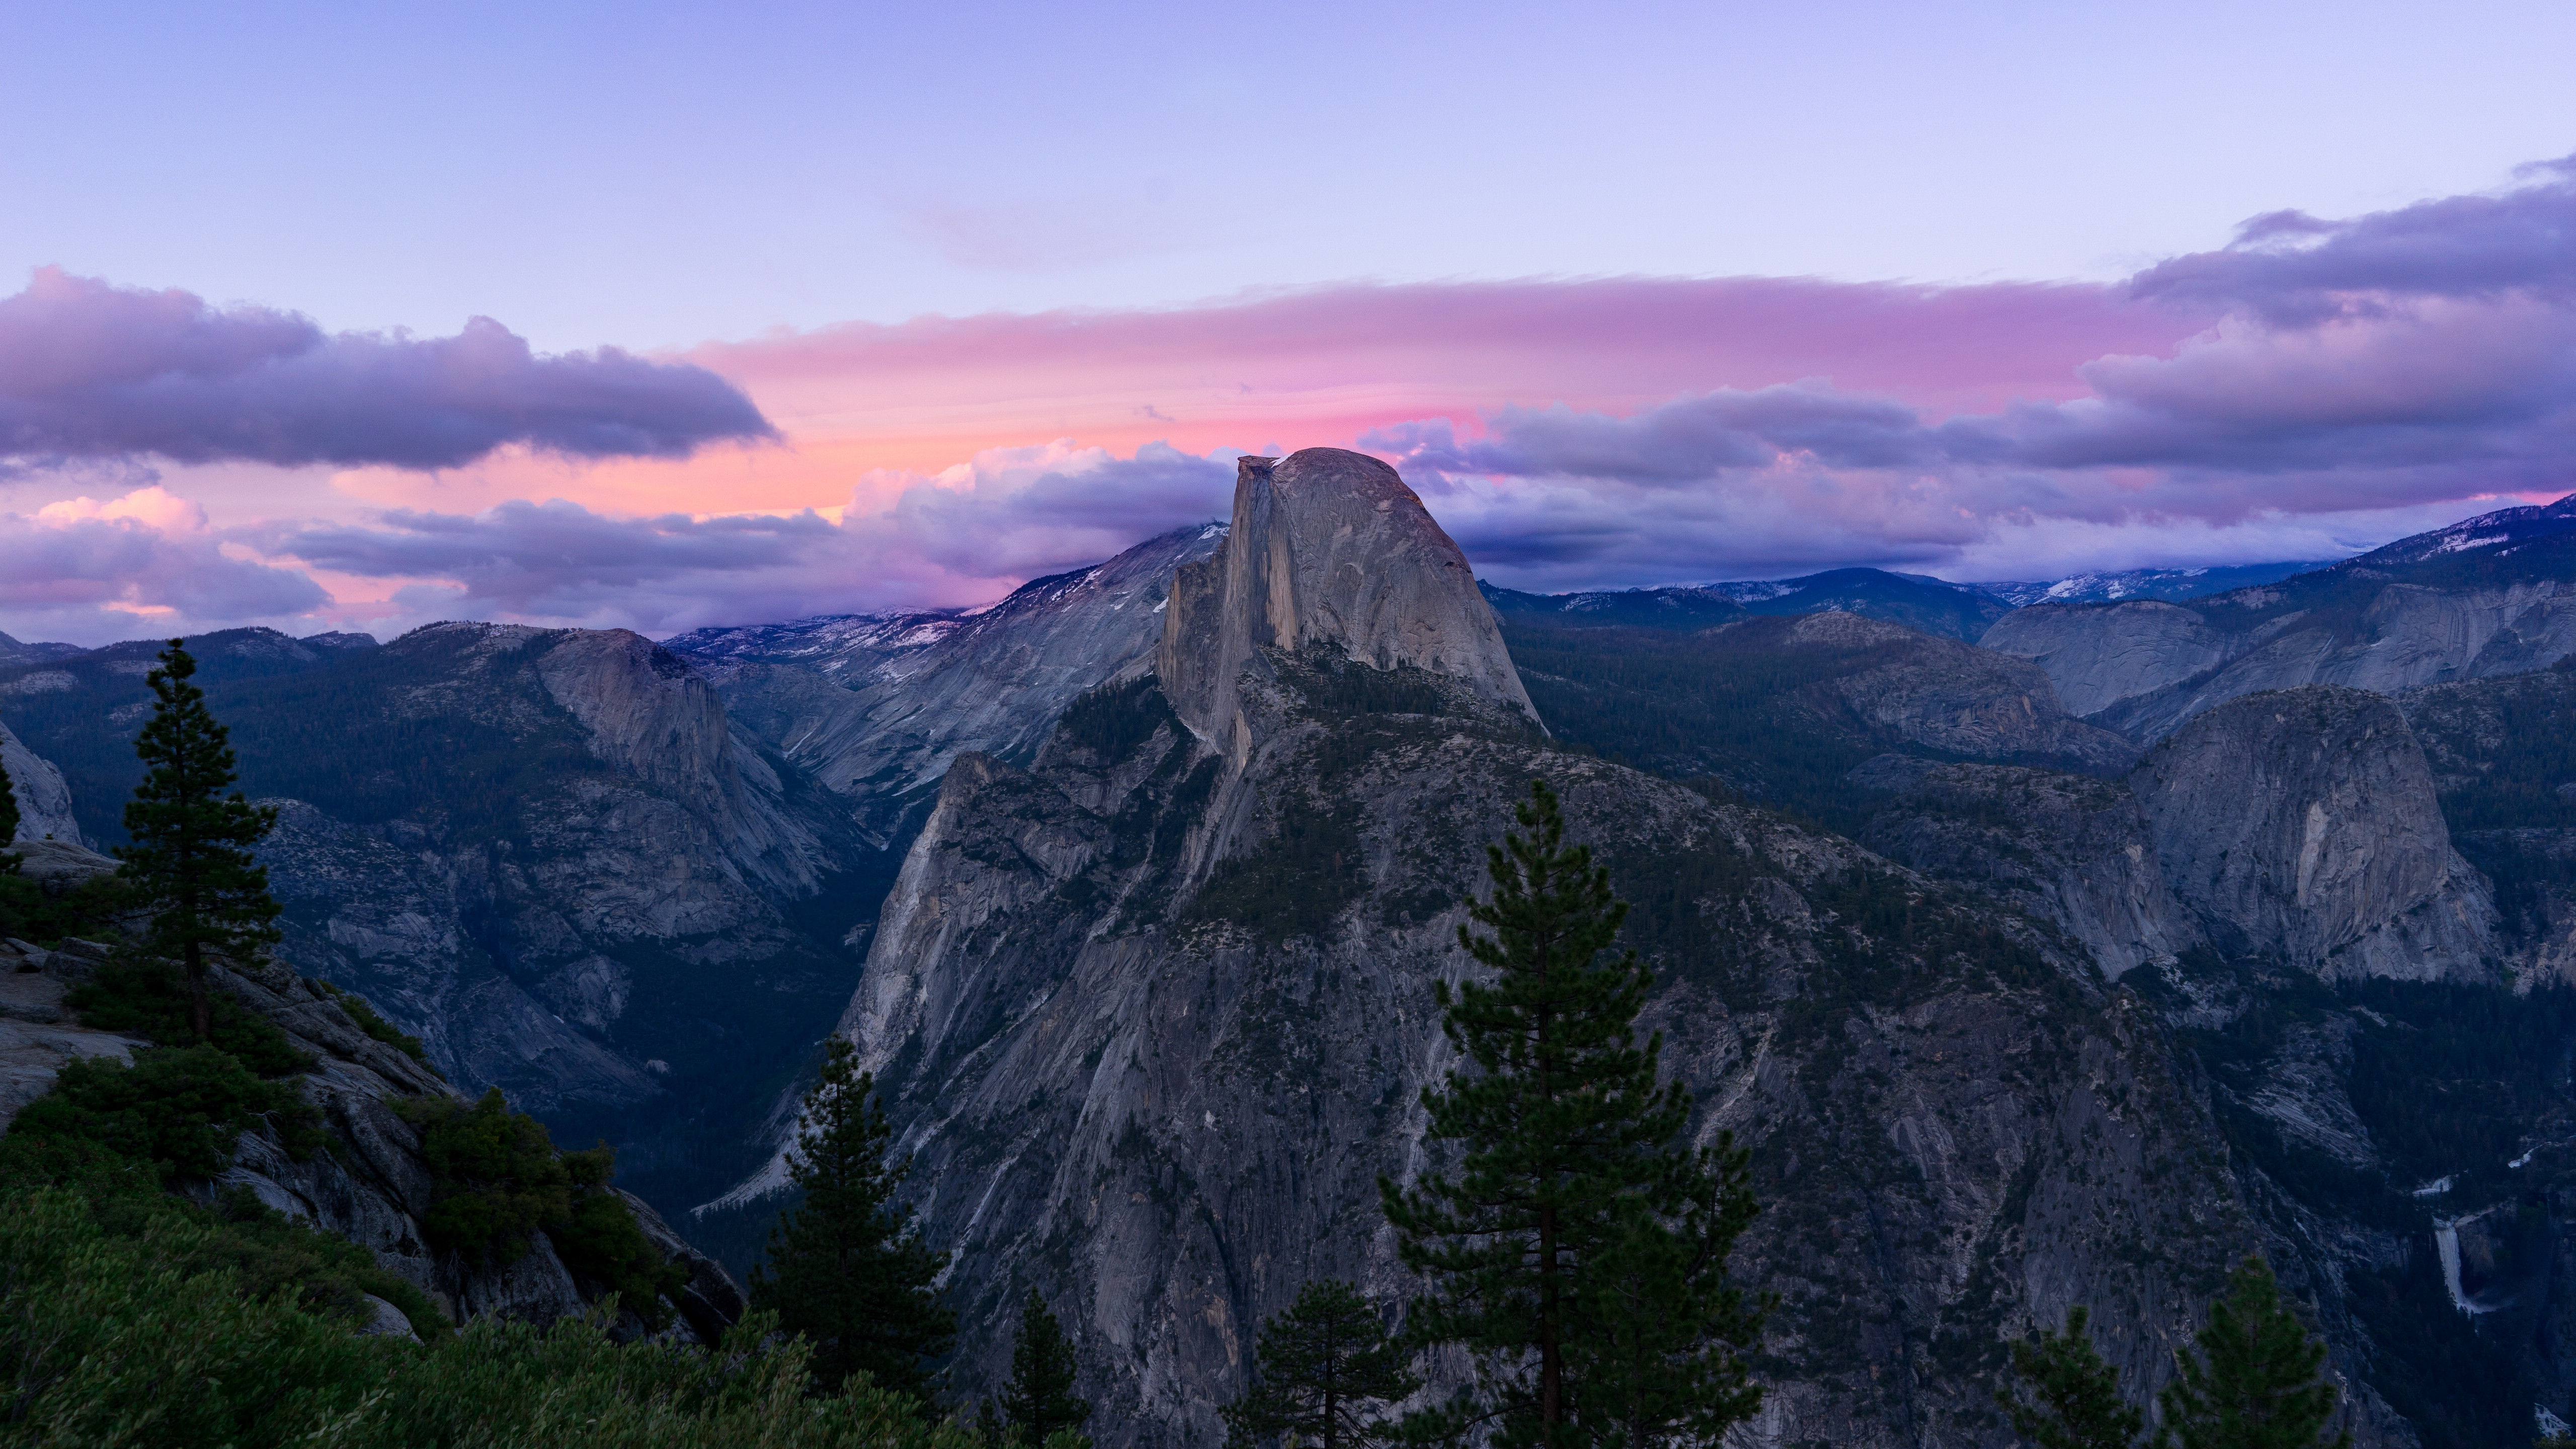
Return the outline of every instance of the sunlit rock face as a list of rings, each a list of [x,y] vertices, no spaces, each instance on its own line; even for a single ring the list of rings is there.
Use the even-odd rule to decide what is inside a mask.
[[[1536,716],[1466,558],[1393,468],[1364,454],[1318,447],[1280,459],[1245,457],[1239,461],[1232,531],[1216,558],[1179,571],[1156,667],[1173,708],[1202,739],[1226,740],[1236,732],[1237,681],[1247,668],[1260,672],[1259,650],[1323,644],[1381,671],[1406,666],[1462,680],[1479,698]]]
[[[2328,685],[2244,696],[2200,715],[2142,761],[2130,779],[2149,819],[2166,879],[2225,950],[2268,954],[2331,978],[2494,980],[2493,908],[2484,883],[2453,850],[2426,760],[2398,707],[2383,695]]]

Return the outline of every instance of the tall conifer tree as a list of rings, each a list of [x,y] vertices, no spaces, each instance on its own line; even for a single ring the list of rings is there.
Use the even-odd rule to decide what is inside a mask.
[[[1000,1396],[1000,1415],[1004,1433],[1027,1449],[1041,1449],[1058,1434],[1079,1434],[1089,1417],[1091,1405],[1073,1393],[1079,1367],[1071,1342],[1035,1287],[1028,1291],[1014,1341],[1011,1377]]]
[[[1408,1369],[1404,1347],[1389,1339],[1378,1307],[1351,1284],[1337,1279],[1307,1282],[1293,1306],[1266,1323],[1257,1342],[1253,1384],[1239,1400],[1223,1409],[1229,1449],[1369,1449],[1396,1442],[1395,1424],[1386,1416],[1389,1406],[1410,1396],[1421,1383]]]
[[[184,965],[191,997],[193,1031],[203,1041],[213,1029],[206,974],[208,953],[221,953],[245,962],[257,948],[280,938],[274,922],[281,909],[268,893],[266,873],[250,850],[274,828],[276,809],[250,805],[240,792],[221,793],[237,779],[227,731],[207,710],[202,690],[190,682],[197,666],[179,639],[172,639],[145,680],[156,696],[155,710],[136,739],[136,753],[149,768],[123,815],[131,843],[114,851],[125,862],[120,876],[132,904],[151,913],[143,950]]]
[[[2078,1304],[2069,1309],[2062,1332],[2039,1330],[2011,1346],[2011,1366],[2017,1386],[1996,1393],[2018,1434],[2039,1449],[2131,1449],[2144,1427],[2144,1412],[2120,1395],[2116,1371],[2098,1355],[2088,1331],[2089,1309]]]
[[[2230,1275],[2228,1294],[2212,1304],[2210,1318],[2189,1350],[2176,1350],[2178,1374],[2158,1395],[2164,1419],[2155,1443],[2163,1449],[2350,1449],[2350,1431],[2324,1438],[2338,1401],[2336,1387],[2322,1376],[2327,1350],[2282,1300],[2272,1271],[2261,1257],[2249,1254]]]
[[[909,1169],[909,1159],[890,1163],[891,1129],[875,1097],[872,1077],[857,1071],[855,1049],[846,1038],[833,1037],[816,1085],[805,1097],[796,1146],[787,1158],[791,1181],[804,1192],[803,1201],[772,1230],[766,1266],[755,1268],[749,1296],[753,1308],[777,1311],[782,1330],[804,1333],[815,1345],[813,1369],[823,1391],[835,1391],[852,1372],[865,1369],[876,1384],[927,1399],[937,1387],[924,1363],[945,1353],[954,1341],[955,1314],[940,1302],[934,1283],[949,1259],[920,1240],[909,1208],[893,1200]]]
[[[1693,1103],[1679,1083],[1659,1083],[1660,1035],[1639,1046],[1633,1026],[1650,990],[1650,972],[1632,950],[1603,961],[1627,913],[1585,846],[1567,846],[1558,799],[1542,780],[1515,812],[1521,831],[1488,851],[1493,898],[1469,911],[1490,937],[1460,927],[1459,942],[1492,976],[1439,991],[1447,1036],[1472,1067],[1423,1092],[1430,1138],[1462,1144],[1458,1168],[1406,1187],[1381,1179],[1382,1199],[1404,1262],[1431,1281],[1407,1327],[1422,1344],[1462,1346],[1476,1363],[1475,1385],[1413,1426],[1423,1433],[1488,1436],[1496,1445],[1575,1449],[1711,1442],[1760,1403],[1735,1350],[1757,1336],[1764,1308],[1724,1282],[1727,1253],[1755,1211],[1743,1155],[1727,1136],[1705,1150],[1678,1145]]]

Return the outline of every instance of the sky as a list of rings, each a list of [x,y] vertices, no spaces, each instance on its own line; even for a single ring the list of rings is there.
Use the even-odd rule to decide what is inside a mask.
[[[1226,509],[1236,454],[1346,445],[1394,461],[1487,577],[1518,588],[1571,589],[1776,577],[1855,563],[1973,579],[2339,555],[2472,513],[2576,492],[2576,4],[2348,5],[1468,5],[52,6],[0,3],[0,633],[88,644],[242,624],[393,633],[441,617],[673,631],[835,612],[966,606]]]

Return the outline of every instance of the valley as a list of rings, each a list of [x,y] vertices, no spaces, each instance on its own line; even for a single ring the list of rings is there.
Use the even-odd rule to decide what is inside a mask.
[[[1407,1296],[1376,1188],[1441,1168],[1419,1100],[1454,1064],[1435,991],[1469,969],[1453,941],[1512,799],[1545,777],[1609,871],[1656,984],[1643,1016],[1698,1105],[1690,1137],[1745,1142],[1761,1204],[1735,1270],[1782,1299],[1753,1362],[1768,1395],[1747,1444],[2007,1444],[1991,1395],[2009,1340],[2085,1304],[2132,1398],[2152,1396],[2233,1261],[2260,1250],[2325,1333],[2358,1443],[2443,1449],[2529,1442],[2535,1406],[2576,1419],[2576,744],[2576,500],[2498,513],[2329,566],[2015,590],[1848,569],[1770,584],[1541,596],[1490,587],[1395,470],[1365,455],[1318,449],[1242,462],[1232,510],[977,610],[795,621],[673,636],[447,622],[391,639],[236,630],[189,639],[249,795],[280,812],[261,854],[284,912],[270,1010],[322,1002],[305,977],[363,995],[466,1098],[496,1087],[568,1147],[614,1143],[618,1181],[686,1251],[744,1273],[781,1205],[798,1097],[835,1032],[875,1074],[961,1326],[957,1382],[999,1381],[1017,1303],[1035,1287],[1073,1333],[1103,1449],[1212,1442],[1259,1325],[1320,1276]],[[122,844],[153,643],[77,651],[5,641],[0,719],[29,862]],[[394,1259],[393,1209],[329,1224]],[[401,1074],[337,1025],[315,1056]]]

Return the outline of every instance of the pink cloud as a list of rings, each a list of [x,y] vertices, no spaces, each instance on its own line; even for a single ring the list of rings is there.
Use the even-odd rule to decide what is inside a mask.
[[[58,638],[91,645],[171,627],[217,627],[253,622],[288,624],[328,607],[330,597],[304,573],[228,553],[196,503],[154,486],[104,501],[82,497],[50,503],[31,516],[0,513],[0,611],[22,638]]]
[[[1223,509],[1231,452],[1353,442],[1401,464],[1482,570],[1519,587],[1561,588],[1773,576],[1856,562],[1982,577],[2094,567],[2312,557],[2359,548],[2512,499],[2552,499],[2576,482],[2576,169],[2554,162],[2509,191],[2342,220],[2259,217],[2228,248],[2162,263],[2121,286],[2013,284],[1947,288],[1792,279],[1614,279],[1321,287],[1166,309],[859,323],[699,347],[684,361],[780,426],[786,445],[676,447],[596,461],[532,435],[437,472],[385,463],[330,476],[343,510],[207,528],[185,487],[133,491],[109,504],[62,498],[0,528],[0,562],[28,558],[24,598],[133,610],[192,578],[205,610],[261,608],[358,582],[387,621],[431,611],[665,629],[819,612],[972,603]],[[117,292],[115,302],[168,323],[148,351],[167,375],[224,375],[305,335],[290,315],[235,308],[199,335],[201,307]],[[133,347],[88,351],[77,328],[61,342],[75,389],[118,388]],[[0,358],[0,394],[41,392],[48,374]]]

